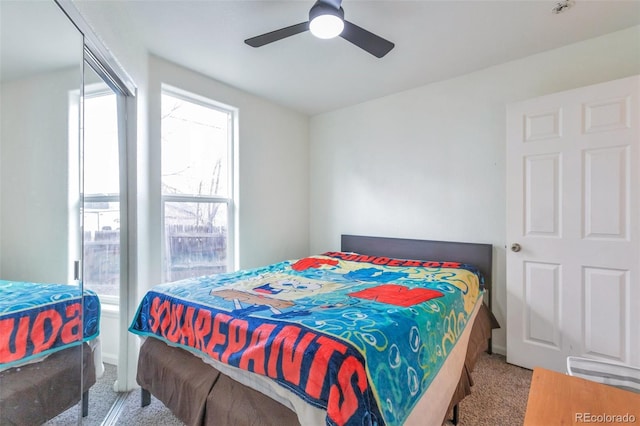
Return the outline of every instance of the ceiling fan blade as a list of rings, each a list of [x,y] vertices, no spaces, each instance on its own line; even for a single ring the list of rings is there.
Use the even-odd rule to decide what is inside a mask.
[[[341,7],[342,1],[343,0],[318,0],[319,2],[327,4],[331,6],[337,10]]]
[[[395,45],[391,42],[364,29],[352,23],[345,20],[344,23],[344,29],[340,35],[341,37],[379,58],[381,58],[387,54]]]
[[[283,28],[257,36],[250,38],[245,40],[245,43],[253,47],[259,47],[285,38],[291,36],[301,33],[309,29],[309,22],[303,22],[287,27]]]

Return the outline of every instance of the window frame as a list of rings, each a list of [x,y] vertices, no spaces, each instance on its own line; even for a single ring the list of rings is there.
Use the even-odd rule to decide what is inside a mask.
[[[212,203],[225,204],[227,209],[227,237],[226,270],[230,272],[236,269],[236,240],[237,230],[236,226],[237,220],[236,216],[237,194],[236,153],[238,129],[238,108],[208,98],[167,84],[161,83],[161,96],[166,95],[204,107],[214,109],[227,115],[227,180],[228,184],[226,197],[217,195],[210,196],[191,194],[164,194],[160,189],[161,207],[161,239],[163,246],[162,253],[162,280],[166,283],[169,279],[169,270],[170,266],[168,256],[165,214],[167,203],[195,203]],[[162,118],[160,118],[160,137],[162,139]],[[160,158],[162,164],[162,143],[160,143]],[[162,165],[160,171],[160,182],[162,182]]]

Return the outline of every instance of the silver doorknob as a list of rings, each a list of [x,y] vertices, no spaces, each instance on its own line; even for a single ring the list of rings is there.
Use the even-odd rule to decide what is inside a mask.
[[[518,252],[522,249],[521,248],[520,244],[516,243],[513,243],[511,246],[511,250],[514,252]]]

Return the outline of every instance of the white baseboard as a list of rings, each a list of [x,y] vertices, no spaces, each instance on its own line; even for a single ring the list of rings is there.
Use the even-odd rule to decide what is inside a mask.
[[[506,347],[502,345],[497,345],[494,343],[492,343],[492,352],[501,355],[506,356]]]
[[[117,355],[113,354],[105,354],[103,351],[102,355],[102,359],[103,363],[109,364],[113,365],[118,366],[118,359]]]

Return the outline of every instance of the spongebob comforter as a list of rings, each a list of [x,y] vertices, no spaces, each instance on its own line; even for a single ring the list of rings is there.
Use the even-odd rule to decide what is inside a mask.
[[[96,293],[87,289],[81,292],[79,285],[73,285],[50,283],[38,283],[0,280],[0,371],[40,359],[49,354],[93,340],[100,334],[100,302]]]
[[[331,252],[296,260],[286,261],[255,269],[183,280],[153,287],[143,298],[130,328],[131,332],[143,336],[152,336],[237,368],[268,377],[295,393],[309,403],[326,411],[328,425],[402,424],[433,379],[464,329],[477,302],[482,296],[482,277],[476,267],[452,262],[430,262],[370,256],[353,253]]]

